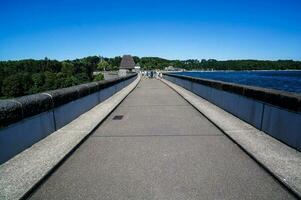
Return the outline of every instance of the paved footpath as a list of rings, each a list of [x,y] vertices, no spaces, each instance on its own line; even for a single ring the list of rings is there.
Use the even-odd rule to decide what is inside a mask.
[[[185,200],[196,199],[295,199],[290,193],[211,123],[174,91],[158,80],[143,79],[138,86],[78,149],[32,194],[31,199],[139,199],[181,199]],[[114,119],[115,116],[123,116],[122,119]]]

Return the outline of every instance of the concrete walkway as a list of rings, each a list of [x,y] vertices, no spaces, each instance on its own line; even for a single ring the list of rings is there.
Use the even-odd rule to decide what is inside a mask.
[[[178,199],[295,199],[292,195],[255,162],[180,96],[161,82],[157,80],[142,80],[138,86],[83,144],[31,195],[30,199]],[[113,120],[115,116],[122,116],[122,119]]]

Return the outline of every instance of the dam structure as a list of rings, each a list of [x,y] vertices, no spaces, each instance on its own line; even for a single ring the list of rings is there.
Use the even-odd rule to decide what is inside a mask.
[[[197,92],[202,90],[187,79],[165,73],[162,78],[149,78],[133,73],[121,78],[42,94],[26,99],[9,100],[3,103],[1,109],[7,115],[1,115],[2,127],[0,131],[1,157],[0,174],[0,199],[173,199],[297,199],[301,197],[301,173],[300,132],[295,124],[299,119],[300,97],[285,97],[291,104],[287,106],[281,101],[276,101],[278,113],[274,111],[272,106],[265,101],[265,109],[276,116],[269,117],[263,115],[262,104],[256,104],[259,97],[250,95],[232,107],[246,105],[240,116],[239,110],[232,111],[222,104],[215,103],[230,96],[220,94],[214,98],[216,102]],[[282,113],[294,120],[282,120],[284,124],[278,124],[279,130],[275,131],[273,119],[282,117]],[[199,81],[200,86],[213,87],[218,84]],[[237,95],[240,88],[233,85],[231,94]],[[288,125],[289,133],[283,133],[284,127]],[[218,89],[229,88],[225,86]]]

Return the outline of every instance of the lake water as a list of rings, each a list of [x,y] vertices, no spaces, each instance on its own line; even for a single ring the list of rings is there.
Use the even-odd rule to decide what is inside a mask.
[[[176,74],[181,74],[187,76],[198,77],[207,79],[211,79],[221,81],[234,83],[252,86],[254,86],[279,90],[301,94],[301,71],[242,71],[238,72],[228,71],[221,72],[180,72]]]

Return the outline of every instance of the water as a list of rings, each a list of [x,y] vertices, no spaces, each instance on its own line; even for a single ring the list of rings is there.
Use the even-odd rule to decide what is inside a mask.
[[[240,84],[260,87],[273,89],[301,94],[301,71],[242,71],[238,72],[228,71],[221,72],[182,72],[176,73],[182,75],[202,78],[209,79]]]

